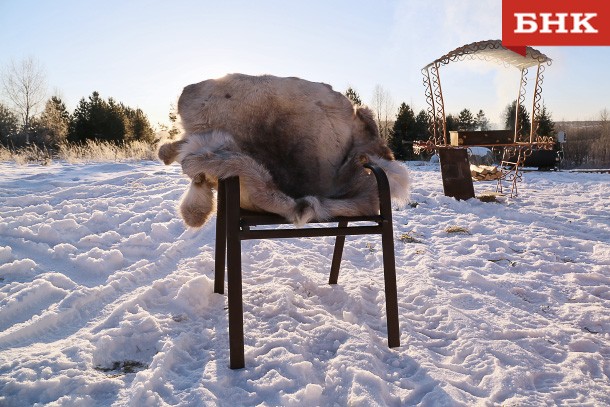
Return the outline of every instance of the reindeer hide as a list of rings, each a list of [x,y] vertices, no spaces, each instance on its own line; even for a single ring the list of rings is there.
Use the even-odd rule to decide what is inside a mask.
[[[394,161],[392,153],[380,136],[371,111],[363,107],[354,107],[348,99],[327,85],[294,78],[232,74],[219,79],[208,80],[185,87],[178,101],[178,112],[185,132],[182,140],[164,145],[159,149],[159,156],[167,165],[175,160],[180,162],[184,171],[193,181],[181,204],[181,213],[188,226],[200,226],[205,223],[214,209],[212,190],[220,178],[236,175],[240,176],[241,206],[248,209],[278,213],[298,225],[314,220],[322,220],[339,215],[352,216],[377,213],[379,206],[375,178],[362,167],[363,162],[370,161],[380,165],[388,175],[392,197],[399,201],[406,201],[408,194],[408,174],[404,166]]]

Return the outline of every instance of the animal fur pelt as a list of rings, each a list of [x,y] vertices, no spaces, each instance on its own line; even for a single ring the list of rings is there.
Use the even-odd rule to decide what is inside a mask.
[[[236,175],[240,177],[241,207],[252,210],[272,212],[283,216],[298,226],[313,220],[323,220],[336,216],[353,216],[379,213],[376,179],[361,164],[369,161],[381,166],[387,174],[393,199],[405,202],[408,198],[408,172],[404,166],[394,161],[392,153],[380,136],[371,111],[364,107],[354,107],[348,99],[325,84],[294,78],[232,74],[219,79],[212,79],[185,87],[178,101],[178,113],[185,132],[181,140],[161,146],[158,157],[165,163],[180,162],[184,172],[193,180],[180,205],[180,212],[186,224],[195,227],[203,225],[215,210],[212,189],[216,188],[218,179]]]

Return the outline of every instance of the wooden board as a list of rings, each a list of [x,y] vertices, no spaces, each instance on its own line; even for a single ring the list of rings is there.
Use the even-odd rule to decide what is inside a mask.
[[[444,193],[447,196],[453,197],[459,200],[465,200],[475,197],[474,189],[467,152],[466,148],[438,148],[440,162]]]
[[[510,130],[490,130],[488,131],[450,131],[450,144],[453,146],[466,146],[489,145],[493,145],[510,144],[514,142],[514,131]]]

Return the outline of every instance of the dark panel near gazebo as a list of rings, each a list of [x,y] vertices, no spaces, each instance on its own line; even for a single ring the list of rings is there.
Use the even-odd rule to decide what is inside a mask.
[[[466,200],[475,197],[473,184],[468,157],[466,149],[458,148],[438,148],[441,169],[444,193],[446,196],[453,197],[459,200]]]
[[[483,146],[487,145],[491,146],[496,145],[510,144],[514,143],[514,131],[510,130],[489,130],[485,131],[450,131],[450,144],[454,146]]]

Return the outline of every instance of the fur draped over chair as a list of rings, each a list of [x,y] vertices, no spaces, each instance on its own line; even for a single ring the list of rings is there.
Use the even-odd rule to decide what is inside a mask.
[[[361,164],[371,161],[384,169],[389,179],[392,198],[403,203],[408,199],[409,179],[406,167],[394,160],[393,155],[380,135],[371,111],[365,107],[356,107],[343,95],[332,90],[329,85],[296,78],[233,74],[217,79],[211,79],[185,87],[178,101],[178,112],[184,132],[181,140],[162,145],[158,157],[167,165],[177,160],[192,181],[180,204],[180,213],[187,225],[197,227],[204,225],[216,208],[213,193],[219,179],[237,175],[240,179],[241,208],[279,214],[299,226],[313,220],[323,220],[337,216],[355,216],[379,213],[376,179]]]

